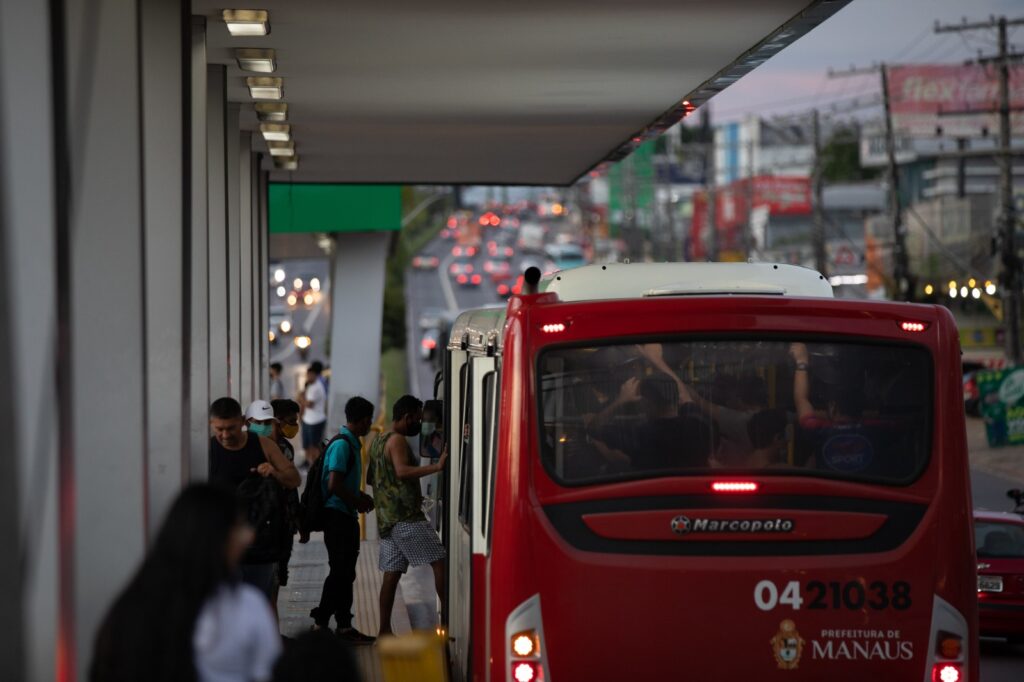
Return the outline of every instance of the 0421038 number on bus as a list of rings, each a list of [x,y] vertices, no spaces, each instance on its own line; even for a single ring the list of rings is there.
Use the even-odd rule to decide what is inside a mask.
[[[809,601],[807,608],[812,610],[827,609],[860,610],[866,606],[874,611],[887,609],[905,610],[910,608],[912,604],[910,583],[903,581],[889,582],[881,581],[863,582],[859,581],[837,582],[809,581],[804,589],[798,581],[789,581],[780,589],[772,580],[761,580],[754,588],[754,602],[761,611],[770,611],[779,606],[789,606],[794,610],[799,610],[805,605],[804,593]]]

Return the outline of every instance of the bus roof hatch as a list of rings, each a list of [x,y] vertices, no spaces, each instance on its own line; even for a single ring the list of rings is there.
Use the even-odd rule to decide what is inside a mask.
[[[818,271],[798,266],[769,263],[667,263],[613,264],[592,265],[554,273],[541,284],[542,290],[556,293],[561,301],[580,301],[665,296],[764,295],[833,298],[832,287]]]

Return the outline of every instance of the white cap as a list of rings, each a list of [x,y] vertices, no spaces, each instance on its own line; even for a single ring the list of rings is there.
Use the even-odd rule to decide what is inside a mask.
[[[257,421],[276,420],[272,407],[269,402],[262,400],[254,400],[248,407],[245,413],[245,418]]]

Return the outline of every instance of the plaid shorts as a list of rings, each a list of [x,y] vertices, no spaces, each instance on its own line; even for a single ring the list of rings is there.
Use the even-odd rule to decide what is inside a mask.
[[[410,565],[416,566],[433,563],[446,557],[445,551],[436,533],[428,521],[399,522],[392,528],[389,536],[381,539],[379,547],[379,569],[386,572],[397,572],[404,573]]]

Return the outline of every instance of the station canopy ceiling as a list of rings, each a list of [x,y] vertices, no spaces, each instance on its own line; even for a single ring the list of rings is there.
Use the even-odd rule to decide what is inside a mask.
[[[220,15],[224,4],[195,0],[192,12],[207,16],[208,62],[227,65],[229,101],[242,103],[242,128],[256,130],[257,122],[244,76],[235,61],[234,48],[273,48],[283,86],[299,162],[297,171],[272,171],[272,181],[356,183],[568,185],[600,163],[618,159],[680,118],[686,102],[701,104],[843,7],[849,0],[551,0],[380,0],[359,2],[332,0],[263,0],[256,6],[269,11],[270,35],[232,38]],[[266,150],[257,133],[256,150]]]

